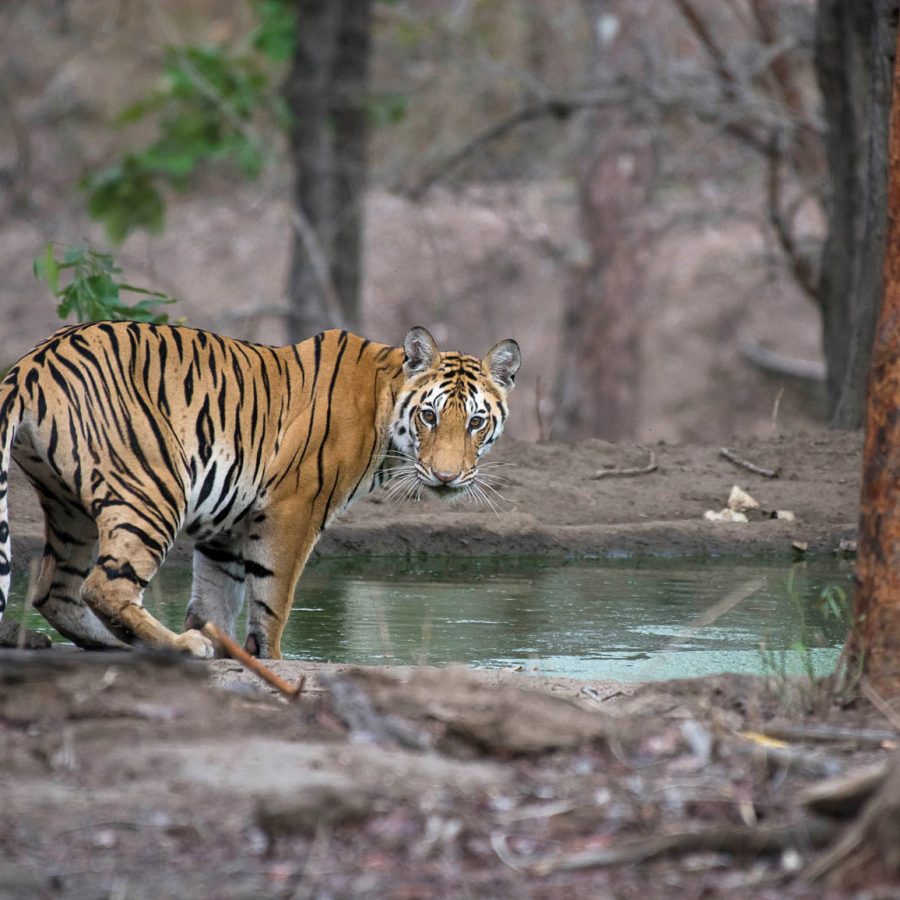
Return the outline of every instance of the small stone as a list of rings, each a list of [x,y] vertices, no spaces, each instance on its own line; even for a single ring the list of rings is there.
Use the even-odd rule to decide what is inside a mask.
[[[769,518],[787,521],[795,521],[796,517],[793,511],[787,510],[774,510],[771,514]]]

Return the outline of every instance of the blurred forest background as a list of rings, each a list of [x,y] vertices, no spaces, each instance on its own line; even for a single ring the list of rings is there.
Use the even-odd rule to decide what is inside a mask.
[[[879,179],[888,92],[891,3],[824,0],[302,0],[4,0],[0,11],[0,363],[9,364],[57,325],[53,300],[32,275],[32,260],[48,240],[112,249],[130,281],[180,298],[172,315],[198,326],[263,342],[285,342],[330,325],[347,325],[375,340],[397,343],[411,324],[425,324],[442,345],[480,353],[502,337],[517,337],[525,357],[509,429],[518,438],[718,441],[729,436],[796,431],[817,424],[859,426],[878,265],[882,211],[864,201]]]

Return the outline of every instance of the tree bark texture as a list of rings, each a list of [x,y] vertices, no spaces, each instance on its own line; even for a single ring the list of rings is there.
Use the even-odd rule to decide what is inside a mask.
[[[868,397],[854,613],[854,631],[851,637],[851,649],[863,663],[863,670],[876,690],[886,697],[900,696],[900,66],[894,67],[890,126],[888,205],[888,237],[883,269],[883,295],[874,344]]]
[[[827,129],[825,140],[830,180],[827,236],[822,256],[819,289],[823,327],[823,344],[827,368],[827,387],[831,427],[856,428],[863,426],[866,387],[877,312],[882,290],[881,260],[884,247],[888,124],[898,1],[894,0],[818,0],[816,20],[816,65]]]
[[[638,306],[644,284],[642,258],[646,248],[647,235],[640,218],[654,173],[654,162],[650,134],[621,112],[606,111],[593,113],[587,130],[583,160],[576,173],[581,235],[587,258],[573,268],[566,291],[560,367],[555,393],[554,437],[572,440],[594,437],[617,441],[635,436],[639,414],[641,312]],[[635,75],[645,63],[631,38],[647,13],[644,3],[583,0],[595,41],[595,66],[608,65]],[[603,43],[598,25],[601,15],[614,16],[618,33],[607,43]]]
[[[296,5],[298,22],[297,45],[283,92],[293,118],[290,141],[295,183],[292,257],[287,290],[291,312],[288,323],[289,339],[300,340],[328,327],[359,328],[362,269],[362,237],[367,169],[368,129],[367,93],[372,23],[372,0],[298,0]]]

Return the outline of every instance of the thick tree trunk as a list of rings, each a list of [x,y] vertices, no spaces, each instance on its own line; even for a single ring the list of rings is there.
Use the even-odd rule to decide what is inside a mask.
[[[577,171],[580,230],[587,253],[586,261],[572,271],[566,295],[553,436],[569,440],[596,437],[614,441],[633,437],[637,428],[639,411],[641,314],[639,304],[643,288],[643,257],[647,236],[639,221],[653,173],[653,159],[648,132],[614,111],[594,113],[586,138],[585,161]],[[644,3],[584,0],[584,7],[596,38],[595,65],[610,65],[637,76],[644,62],[633,38],[647,12]],[[601,14],[615,20],[617,33],[607,45],[600,35]]]
[[[372,0],[297,0],[298,27],[297,46],[283,92],[293,117],[291,150],[295,181],[292,259],[287,290],[291,311],[288,327],[290,340],[300,340],[330,326],[359,328],[362,257],[363,202],[367,179],[368,119],[366,97],[370,52]]]
[[[888,201],[888,238],[883,270],[883,295],[873,352],[867,411],[854,615],[855,628],[851,638],[851,647],[873,686],[882,696],[900,696],[900,59],[898,55],[893,78],[893,103],[891,108]]]
[[[866,383],[877,312],[882,287],[880,262],[884,244],[887,129],[898,0],[818,0],[816,27],[816,65],[827,125],[826,148],[830,178],[828,234],[822,256],[819,291],[823,321],[823,344],[827,367],[827,390],[832,427],[859,428],[863,422]]]

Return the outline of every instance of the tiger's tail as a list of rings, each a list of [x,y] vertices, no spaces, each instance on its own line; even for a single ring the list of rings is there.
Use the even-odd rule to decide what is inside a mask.
[[[22,406],[19,402],[19,394],[14,372],[10,372],[0,385],[0,621],[6,607],[10,589],[11,577],[11,541],[9,524],[8,501],[9,475],[12,457],[12,446],[21,416]]]

